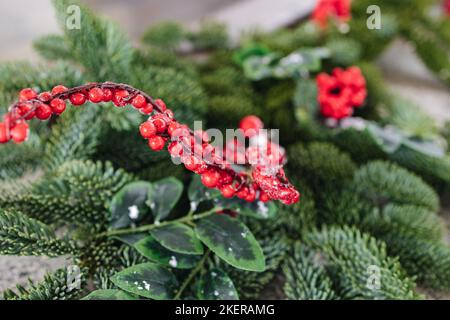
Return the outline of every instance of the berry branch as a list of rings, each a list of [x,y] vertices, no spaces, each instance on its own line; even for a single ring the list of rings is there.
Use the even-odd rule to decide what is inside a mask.
[[[39,94],[30,88],[24,89],[19,93],[19,101],[12,105],[0,124],[0,144],[9,142],[22,143],[27,139],[29,132],[29,127],[26,121],[36,118],[40,120],[48,120],[53,115],[61,115],[66,109],[68,100],[73,106],[80,106],[89,101],[93,103],[113,102],[116,107],[123,107],[131,105],[145,115],[151,115],[149,119],[141,125],[139,129],[142,137],[148,140],[149,147],[155,151],[162,151],[169,140],[167,149],[172,157],[181,160],[187,169],[201,175],[202,182],[207,188],[218,188],[226,199],[236,196],[249,202],[259,201],[279,200],[286,204],[296,203],[299,199],[299,193],[289,182],[282,168],[286,160],[284,150],[278,145],[268,140],[264,141],[264,146],[259,145],[248,147],[243,154],[238,154],[239,150],[235,148],[236,141],[228,142],[224,150],[214,147],[210,143],[208,135],[203,130],[192,131],[187,125],[179,123],[175,118],[172,110],[168,109],[165,103],[160,99],[155,100],[144,92],[129,85],[106,82],[104,83],[92,83],[68,89],[61,85],[54,87],[51,92],[43,92]],[[253,115],[243,119],[240,126],[244,136],[257,140],[261,138],[260,132],[263,127],[262,121]],[[229,150],[234,150],[233,159],[244,158],[243,165],[239,166],[229,160],[227,154]]]

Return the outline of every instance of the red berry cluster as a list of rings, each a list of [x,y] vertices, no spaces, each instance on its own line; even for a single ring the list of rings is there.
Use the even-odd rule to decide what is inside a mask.
[[[447,16],[450,17],[450,0],[445,0],[443,4],[444,11]]]
[[[312,20],[316,23],[323,28],[326,28],[328,24],[329,18],[335,19],[339,22],[348,22],[351,18],[351,0],[319,0],[312,14]]]
[[[271,200],[279,200],[288,205],[299,201],[299,193],[286,179],[282,167],[285,157],[284,153],[279,152],[282,148],[272,143],[266,148],[269,152],[263,157],[254,154],[255,150],[249,148],[243,157],[249,157],[248,152],[257,160],[253,166],[246,160],[247,170],[236,172],[230,163],[224,157],[222,152],[210,144],[208,135],[203,131],[192,131],[187,125],[179,123],[174,117],[173,111],[167,108],[166,104],[160,99],[154,100],[143,92],[124,84],[107,83],[94,83],[70,89],[60,85],[55,87],[51,92],[44,92],[38,95],[33,89],[25,89],[20,92],[19,102],[11,106],[9,111],[0,123],[0,143],[5,143],[11,140],[17,143],[27,140],[29,128],[26,121],[35,118],[42,120],[47,120],[53,115],[60,115],[66,108],[66,101],[70,101],[73,106],[80,106],[89,101],[93,103],[111,102],[118,107],[124,107],[130,104],[144,114],[152,116],[139,127],[140,133],[148,142],[149,147],[155,151],[161,151],[168,143],[168,151],[172,157],[180,159],[187,169],[201,175],[201,181],[206,187],[219,189],[225,198],[231,198],[235,196],[250,202],[258,200],[265,202]],[[254,116],[249,116],[241,122],[241,127],[249,132],[248,137],[255,135],[263,126],[262,121]]]
[[[335,68],[331,75],[324,73],[319,74],[316,79],[318,88],[318,101],[320,105],[321,112],[324,117],[337,119],[337,120],[351,116],[354,108],[360,107],[363,105],[367,95],[366,82],[364,77],[358,67],[349,67],[348,69],[344,70],[340,68]]]

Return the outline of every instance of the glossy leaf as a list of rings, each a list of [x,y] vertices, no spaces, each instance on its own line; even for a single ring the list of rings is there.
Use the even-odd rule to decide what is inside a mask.
[[[123,290],[144,297],[157,300],[169,299],[173,298],[178,286],[177,278],[167,269],[154,263],[142,263],[144,264],[139,264],[126,269],[114,275],[111,280],[114,284]]]
[[[188,196],[191,203],[191,211],[195,211],[200,203],[204,201],[211,200],[220,197],[221,194],[219,190],[215,189],[208,189],[202,184],[201,179],[199,175],[194,175],[188,189]]]
[[[218,256],[231,265],[240,269],[252,271],[265,271],[265,258],[261,248],[251,232],[242,222],[225,215],[214,215],[200,220],[197,224],[196,231],[198,238]]]
[[[159,242],[162,246],[172,251],[183,254],[199,255],[203,254],[204,249],[201,243],[191,228],[183,224],[179,223],[174,223],[169,225],[152,230],[151,234],[155,240]]]
[[[197,295],[199,300],[238,300],[239,296],[233,283],[226,273],[219,269],[212,269],[200,278],[198,282]]]
[[[230,209],[240,214],[248,216],[259,219],[270,219],[276,217],[278,209],[274,202],[270,202],[264,203],[260,201],[256,201],[251,203],[245,201],[241,199],[235,198],[230,199],[220,198],[218,202],[219,206],[225,209]]]
[[[164,219],[168,216],[179,200],[183,191],[183,184],[177,179],[173,177],[170,177],[153,183],[149,191],[148,196],[147,204],[151,209],[154,215],[156,221],[160,221]]]
[[[201,258],[201,256],[197,255],[190,255],[182,254],[171,251],[164,247],[151,236],[147,236],[147,237],[134,244],[134,246],[138,251],[142,255],[152,261],[168,267],[183,269],[188,269],[192,268],[197,265]]]
[[[146,216],[148,216],[149,210],[145,203],[146,203],[151,184],[147,182],[140,181],[138,182],[134,182],[127,185],[118,192],[112,199],[110,210],[110,228],[123,228],[131,226],[131,225],[140,221]]]

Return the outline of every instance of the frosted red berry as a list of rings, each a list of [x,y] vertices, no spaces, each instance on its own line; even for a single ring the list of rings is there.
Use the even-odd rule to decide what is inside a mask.
[[[63,113],[64,112],[66,108],[66,104],[64,100],[57,98],[58,99],[54,99],[50,102],[50,106],[52,110],[52,112],[58,115]]]
[[[71,95],[70,96],[70,101],[74,106],[78,106],[83,105],[86,101],[87,100],[86,96],[82,93],[75,93]]]
[[[168,146],[168,150],[172,157],[180,157],[183,153],[183,147],[179,142],[175,141]]]
[[[89,100],[94,103],[98,103],[102,102],[104,97],[103,94],[103,90],[99,88],[94,88],[90,90],[88,96],[89,96]]]
[[[245,136],[250,137],[255,135],[261,129],[263,129],[264,125],[262,121],[259,117],[252,115],[244,117],[240,122],[239,127],[242,131],[243,131]]]
[[[7,132],[7,128],[5,124],[6,123],[0,122],[0,143],[3,144],[8,142],[9,140],[9,138]]]
[[[38,106],[36,110],[36,118],[40,119],[41,120],[46,120],[50,118],[52,114],[52,110],[50,106],[46,104],[42,104]]]
[[[156,128],[158,133],[163,133],[165,132],[167,128],[167,124],[165,120],[161,118],[156,118],[152,120],[152,121]]]
[[[155,100],[155,104],[158,108],[159,106],[159,111],[162,112],[166,111],[167,107],[164,101],[160,99],[156,99],[158,100]]]
[[[53,96],[54,95],[55,95],[63,93],[67,91],[68,90],[65,86],[61,85],[57,85],[59,86],[55,86],[52,90],[51,92]]]
[[[25,122],[20,122],[22,123],[18,123],[11,129],[10,134],[12,140],[17,143],[21,143],[26,140],[28,136],[29,128],[28,124]]]
[[[229,185],[224,185],[220,190],[223,196],[223,197],[228,198],[232,198],[234,196],[235,192],[235,190],[231,184],[227,184]]]
[[[116,90],[112,98],[113,103],[118,107],[122,107],[126,105],[128,103],[126,99],[127,98],[129,97],[129,92],[126,90]]]
[[[137,96],[133,98],[132,103],[132,105],[136,108],[140,109],[143,108],[147,106],[147,101],[145,97],[143,95],[139,94]]]
[[[212,169],[202,174],[201,178],[202,184],[209,188],[213,188],[217,186],[219,182],[220,178],[220,175],[216,170]]]
[[[165,143],[165,139],[159,136],[156,136],[149,139],[149,145],[152,150],[156,151],[160,151],[164,149]]]
[[[37,98],[37,94],[36,91],[30,88],[26,88],[26,89],[21,90],[19,96],[19,101],[26,101],[30,100],[35,99]]]
[[[52,94],[49,92],[43,92],[39,94],[38,99],[43,102],[49,102],[52,98]]]
[[[35,111],[33,111],[33,105],[32,105],[29,103],[25,103],[20,105],[19,106],[17,110],[19,115],[19,116],[24,117],[25,120],[29,120],[33,119],[35,115]]]
[[[148,103],[145,107],[141,109],[141,112],[148,115],[152,113],[154,108],[152,104]]]
[[[104,88],[106,89],[102,89],[103,93],[103,102],[110,102],[112,99],[114,95],[113,91],[110,89]]]
[[[146,139],[147,139],[151,138],[155,136],[157,131],[155,125],[152,123],[148,121],[142,124],[141,124],[140,128],[139,128],[141,136]]]

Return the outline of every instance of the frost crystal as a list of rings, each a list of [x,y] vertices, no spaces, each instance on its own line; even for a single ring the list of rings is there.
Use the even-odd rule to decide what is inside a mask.
[[[139,217],[139,210],[137,206],[135,205],[128,207],[129,213],[129,215],[130,219],[135,220]]]

